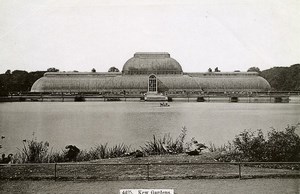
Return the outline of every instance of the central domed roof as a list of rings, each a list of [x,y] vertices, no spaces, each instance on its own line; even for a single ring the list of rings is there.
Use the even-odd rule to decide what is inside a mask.
[[[182,74],[182,68],[180,64],[174,59],[170,58],[170,54],[165,52],[139,52],[134,54],[134,57],[130,58],[124,65],[122,70],[123,74],[155,74]]]

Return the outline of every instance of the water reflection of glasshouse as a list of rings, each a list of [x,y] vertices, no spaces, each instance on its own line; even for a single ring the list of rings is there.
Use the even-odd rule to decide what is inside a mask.
[[[194,92],[192,93],[211,92],[258,92],[270,90],[270,84],[256,73],[252,72],[207,72],[203,73],[195,72],[189,73],[183,72],[180,64],[167,53],[137,53],[125,63],[121,72],[48,72],[41,78],[34,83],[31,90],[33,92],[61,92],[65,93],[80,92],[102,92],[121,93],[126,91],[126,93],[137,94],[149,92],[171,93]]]

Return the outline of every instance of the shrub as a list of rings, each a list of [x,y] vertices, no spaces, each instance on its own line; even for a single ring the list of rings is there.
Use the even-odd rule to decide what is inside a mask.
[[[96,146],[89,151],[89,156],[90,154],[91,159],[96,160],[94,159],[99,159],[108,158],[108,153],[107,155],[108,150],[107,143],[105,144],[101,144]]]
[[[100,144],[92,148],[88,151],[84,150],[79,153],[77,157],[77,161],[87,161],[101,159],[113,158],[125,156],[126,153],[130,153],[131,151],[131,150],[130,146],[128,146],[122,143],[109,148],[107,143],[104,144]]]
[[[131,151],[130,146],[128,146],[122,143],[123,144],[119,144],[112,147],[108,149],[108,153],[107,154],[108,158],[112,158],[121,157],[125,155],[126,153],[130,153]]]
[[[289,126],[283,131],[278,131],[272,128],[272,131],[268,132],[267,137],[265,137],[262,131],[258,130],[254,132],[249,130],[246,130],[236,136],[233,142],[234,149],[222,155],[217,159],[220,161],[238,161],[277,162],[300,162],[300,138],[296,131],[299,128],[300,124],[298,124],[294,126]],[[215,150],[217,148],[211,148]]]
[[[230,152],[234,150],[235,150],[235,148],[233,144],[229,141],[228,140],[227,144],[222,145],[219,147],[217,147],[214,143],[210,142],[209,141],[209,145],[208,150],[211,152]]]
[[[263,132],[261,130],[257,130],[256,132],[245,130],[237,136],[235,138],[233,142],[234,145],[236,149],[242,153],[242,156],[244,160],[249,161],[265,161],[265,148],[266,140],[265,140]]]
[[[49,144],[48,142],[42,142],[44,141],[39,142],[35,140],[24,140],[23,143],[23,147],[21,151],[22,152],[16,155],[21,158],[18,160],[22,163],[40,163],[49,162],[50,160],[50,156],[48,152]]]
[[[77,151],[80,152],[72,157],[70,157],[70,145],[66,147],[68,150],[62,150],[62,152],[53,152],[52,149],[49,152],[49,142],[40,142],[34,139],[32,140],[23,140],[23,148],[18,150],[21,152],[15,154],[13,158],[13,163],[53,163],[58,162],[79,161],[77,162],[83,161],[87,161],[99,159],[112,158],[125,156],[126,154],[131,152],[131,148],[123,143],[110,147],[107,146],[107,143],[98,145],[91,149],[87,151],[88,150]],[[75,147],[77,146],[72,146]]]
[[[186,127],[182,127],[181,133],[179,135],[175,140],[171,137],[169,133],[164,135],[163,138],[156,138],[155,134],[154,136],[153,134],[153,141],[149,141],[142,147],[141,148],[143,151],[144,152],[150,155],[156,155],[172,153],[183,153],[184,151],[184,143],[186,136],[187,132]]]
[[[299,162],[300,160],[300,139],[299,135],[295,132],[297,128],[299,125],[295,126],[289,126],[284,130],[286,131],[277,131],[274,129],[270,132],[268,134],[268,140],[264,148],[266,151],[266,157],[268,161],[281,161],[285,162],[290,161],[295,161]]]
[[[68,151],[66,151],[65,155],[65,159],[68,161],[76,161],[77,159],[78,154],[80,153],[80,149],[79,149],[74,145],[69,145],[64,148],[68,149]]]

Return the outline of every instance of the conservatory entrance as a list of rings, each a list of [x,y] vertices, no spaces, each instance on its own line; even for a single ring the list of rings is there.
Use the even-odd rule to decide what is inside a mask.
[[[157,80],[156,76],[152,74],[152,75],[149,76],[148,83],[148,92],[153,93],[157,93]]]

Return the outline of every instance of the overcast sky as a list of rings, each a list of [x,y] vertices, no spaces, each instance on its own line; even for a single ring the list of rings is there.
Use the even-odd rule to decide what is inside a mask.
[[[0,0],[0,73],[4,73],[8,69],[14,70],[18,69],[28,71],[45,70],[50,67],[55,67],[63,71],[90,71],[93,67],[99,72],[107,71],[113,65],[121,70],[124,64],[136,52],[169,52],[182,66],[184,72],[202,72],[208,69],[218,67],[222,71],[246,70],[252,66],[256,66],[263,70],[275,66],[288,66],[300,62],[300,0],[253,0],[249,1],[239,0],[186,0],[182,1],[168,0],[153,0],[149,1],[139,0],[134,1],[90,0],[67,0],[63,1],[55,0]]]

